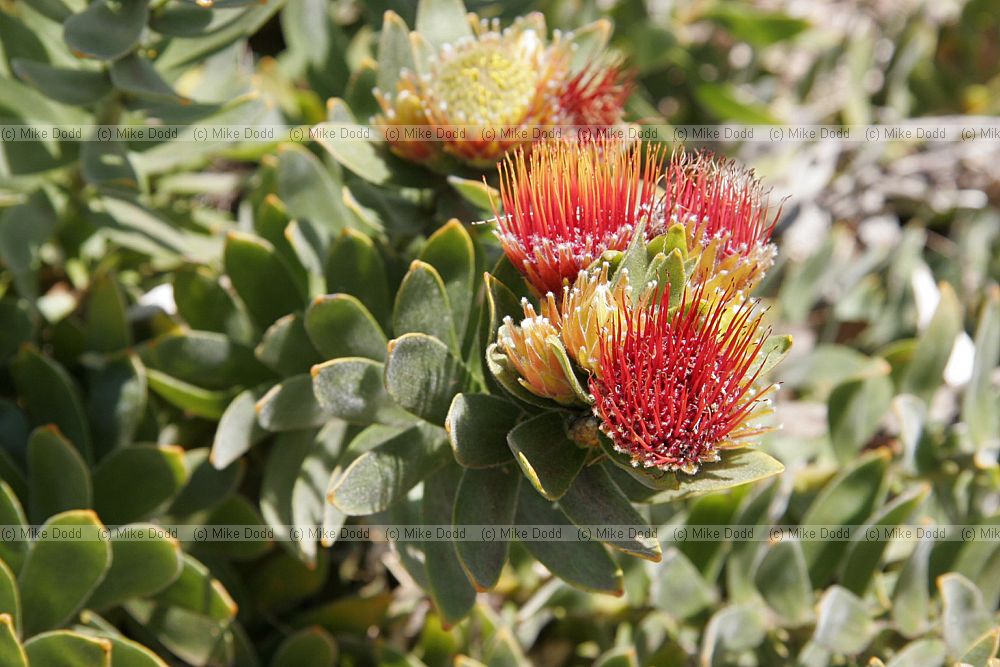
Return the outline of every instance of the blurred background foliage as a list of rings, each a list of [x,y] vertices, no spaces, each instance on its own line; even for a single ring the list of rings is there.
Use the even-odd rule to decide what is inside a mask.
[[[390,295],[430,231],[454,216],[467,223],[489,217],[480,199],[419,168],[402,168],[385,184],[314,143],[241,141],[81,142],[68,138],[0,143],[0,476],[4,481],[0,523],[291,523],[290,518],[334,521],[323,503],[327,480],[347,434],[282,426],[323,423],[319,412],[255,414],[254,405],[273,385],[287,386],[324,357],[297,321],[310,296],[342,289],[337,250],[364,243],[343,228],[374,229]],[[1000,543],[931,540],[878,543],[666,543],[660,564],[620,558],[625,592],[619,597],[584,593],[553,578],[516,544],[496,591],[481,595],[470,619],[446,628],[425,595],[410,553],[363,543],[150,543],[148,553],[131,553],[126,543],[79,554],[60,544],[5,542],[0,553],[0,651],[22,642],[34,666],[51,653],[99,651],[96,664],[287,665],[377,664],[825,665],[987,663],[997,653]],[[1000,347],[1000,143],[851,142],[709,145],[757,168],[783,203],[778,262],[762,289],[776,332],[795,334],[795,348],[781,370],[780,430],[763,445],[787,466],[777,481],[651,509],[654,524],[1000,524],[998,351]],[[639,73],[628,118],[648,123],[886,123],[911,118],[968,122],[1000,113],[1000,8],[994,0],[881,2],[586,0],[468,2],[468,9],[506,20],[536,9],[552,27],[569,30],[606,16],[614,22],[613,44]],[[342,98],[360,122],[377,110],[372,96],[383,11],[392,9],[414,26],[416,2],[217,0],[211,8],[177,0],[0,0],[0,124],[95,123],[119,125],[319,123],[344,111],[326,100]],[[490,249],[488,229],[472,227],[477,242]],[[76,569],[70,582],[57,579],[68,562]]]

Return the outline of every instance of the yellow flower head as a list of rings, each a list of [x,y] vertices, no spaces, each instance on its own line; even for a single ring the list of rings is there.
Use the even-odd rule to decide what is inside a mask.
[[[525,299],[521,301],[525,318],[516,324],[510,316],[506,317],[498,332],[497,345],[520,375],[519,381],[527,390],[540,397],[551,399],[566,406],[576,402],[576,396],[566,377],[551,343],[559,341],[559,331],[547,317],[537,314],[532,304]]]

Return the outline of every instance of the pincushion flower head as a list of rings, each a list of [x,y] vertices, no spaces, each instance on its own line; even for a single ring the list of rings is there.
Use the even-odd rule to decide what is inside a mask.
[[[544,18],[539,12],[519,18],[502,30],[498,21],[481,19],[469,13],[470,31],[452,40],[432,47],[419,32],[412,33],[414,68],[403,68],[393,90],[375,90],[382,113],[375,121],[390,129],[385,133],[393,151],[404,158],[434,165],[445,153],[475,167],[491,167],[511,147],[532,142],[537,127],[564,124],[587,123],[614,124],[621,120],[624,101],[630,88],[617,60],[573,68],[574,36],[556,33],[550,42]],[[423,133],[407,135],[406,126],[422,126]],[[606,24],[602,24],[604,41],[607,37]]]
[[[644,152],[641,145],[601,139],[593,142],[554,141],[515,151],[499,165],[501,213],[497,210],[498,235],[508,259],[522,272],[538,294],[558,294],[607,251],[621,251],[626,248],[640,222],[649,223],[658,210],[657,180],[661,177],[663,154],[657,147]]]
[[[758,379],[764,360],[763,348],[767,334],[752,302],[737,302],[730,291],[715,299],[705,299],[702,288],[693,296],[685,298],[679,307],[669,309],[665,290],[652,306],[627,311],[602,342],[598,373],[590,377],[590,390],[594,399],[593,413],[616,450],[629,456],[634,466],[682,471],[693,475],[702,463],[717,461],[720,450],[742,446],[742,441],[770,430],[759,421],[771,411],[769,396],[777,386],[759,386]]]
[[[695,261],[693,281],[715,291],[724,291],[735,285],[738,297],[746,296],[773,264],[775,249],[770,240],[779,211],[770,207],[761,182],[753,173],[734,162],[716,158],[708,151],[695,154],[678,151],[671,157],[662,182],[665,192],[662,201],[662,230],[678,225],[683,227],[688,252]]]

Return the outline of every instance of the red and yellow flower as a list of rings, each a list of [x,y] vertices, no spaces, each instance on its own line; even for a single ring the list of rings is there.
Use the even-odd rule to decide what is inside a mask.
[[[758,382],[766,333],[760,315],[750,302],[737,302],[729,295],[713,301],[704,301],[700,295],[684,301],[678,309],[668,309],[664,291],[662,299],[650,307],[626,311],[620,324],[616,324],[602,341],[598,372],[590,378],[590,390],[595,400],[593,411],[616,450],[629,456],[633,465],[694,473],[702,463],[717,461],[720,449],[740,447],[746,439],[770,430],[759,421],[772,412],[769,397],[777,385],[759,386]]]
[[[382,112],[375,122],[393,130],[385,133],[392,150],[406,159],[432,165],[446,154],[477,167],[490,167],[512,147],[532,142],[535,127],[572,124],[612,125],[621,121],[624,103],[632,86],[617,60],[602,64],[598,61],[574,70],[572,34],[548,39],[544,17],[536,12],[520,18],[502,31],[497,20],[489,21],[469,13],[472,35],[433,49],[414,34],[419,47],[419,72],[402,70],[393,91],[375,90]],[[407,137],[404,126],[420,126],[429,130],[430,138]]]
[[[500,202],[504,213],[496,212],[498,235],[508,258],[523,274],[540,296],[550,292],[560,296],[564,286],[571,284],[581,272],[610,250],[622,251],[626,248],[640,222],[653,223],[661,195],[656,191],[664,156],[657,147],[644,152],[638,143],[628,145],[603,139],[592,142],[555,141],[536,145],[531,150],[519,149],[498,165],[500,177]]]

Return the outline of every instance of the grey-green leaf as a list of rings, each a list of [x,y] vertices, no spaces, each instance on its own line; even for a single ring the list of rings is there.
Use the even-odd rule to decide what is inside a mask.
[[[838,586],[831,586],[824,594],[818,606],[817,621],[813,639],[816,643],[836,653],[852,655],[859,653],[866,648],[874,633],[874,626],[864,602],[852,593]]]
[[[148,0],[122,0],[118,2],[110,2],[106,0],[96,0],[79,13],[68,18],[63,25],[64,29],[63,37],[68,47],[79,54],[103,60],[111,60],[121,57],[137,46],[148,15]]]
[[[501,571],[507,559],[509,541],[502,533],[503,529],[510,526],[514,518],[521,474],[511,466],[476,469],[465,469],[456,493],[453,518],[455,526],[490,526],[495,532],[478,539],[456,541],[455,546],[464,571],[477,589],[481,591],[492,589],[499,579]]]
[[[446,624],[454,624],[463,619],[473,607],[476,597],[475,590],[464,572],[456,550],[456,544],[451,540],[432,539],[424,542],[427,574],[431,596],[437,609]],[[446,525],[451,522],[459,483],[464,470],[456,464],[449,463],[429,478],[425,484],[421,512],[422,521],[426,525]]]
[[[258,402],[256,407],[259,424],[269,431],[276,432],[316,427],[322,425],[330,416],[317,399],[313,389],[313,380],[310,374],[303,373],[289,378],[274,386]]]
[[[611,479],[602,466],[590,465],[582,469],[559,501],[560,508],[577,526],[608,526],[608,532],[603,535],[593,535],[597,539],[628,554],[653,561],[659,561],[661,557],[661,548],[653,530]]]
[[[324,359],[343,357],[362,357],[385,362],[387,339],[377,321],[360,300],[348,294],[335,294],[316,297],[305,312],[305,327],[310,339]]]
[[[444,426],[450,405],[455,395],[469,388],[471,379],[469,371],[444,343],[432,336],[420,333],[410,333],[393,340],[388,347],[388,359],[385,369],[385,386],[387,391],[403,409],[431,423]]]
[[[486,394],[461,393],[454,397],[445,424],[456,460],[462,465],[469,468],[482,468],[504,464],[512,460],[512,453],[507,444],[507,435],[515,426],[521,414],[520,408],[508,401]]]
[[[182,553],[179,544],[161,529],[149,524],[135,524],[116,529],[111,532],[111,565],[106,576],[87,601],[88,607],[97,610],[106,609],[130,599],[147,597],[155,594],[169,585],[180,575],[182,568]]]
[[[347,515],[366,515],[385,510],[441,464],[448,451],[441,434],[426,426],[415,426],[391,437],[358,456],[332,483],[328,496],[331,502]]]
[[[534,488],[549,500],[557,500],[565,494],[582,468],[587,456],[587,450],[568,438],[562,415],[555,412],[548,412],[523,422],[508,433],[507,442],[516,460]]]
[[[166,504],[180,491],[188,477],[183,448],[173,446],[135,445],[112,452],[95,470],[93,475],[94,507],[105,521],[114,524],[122,524],[144,519]]]
[[[515,523],[520,529],[529,532],[521,540],[530,553],[553,574],[573,585],[589,591],[621,595],[623,591],[623,580],[621,570],[601,543],[586,541],[566,541],[545,539],[540,535],[534,538],[528,526],[546,526],[567,527],[572,525],[568,518],[535,490],[531,485],[521,484],[515,519]]]
[[[320,405],[332,415],[353,423],[368,424],[372,423],[399,424],[413,421],[413,417],[404,412],[387,393],[384,383],[385,366],[373,360],[354,357],[345,357],[322,363],[312,368],[313,390]]]
[[[450,302],[442,277],[434,267],[419,260],[414,260],[403,280],[397,293],[393,313],[393,333],[397,336],[408,333],[422,333],[436,338],[456,351],[457,343]]]
[[[111,549],[109,543],[95,538],[104,527],[92,511],[71,511],[51,517],[42,527],[38,538],[32,545],[19,575],[18,582],[22,597],[23,613],[22,626],[26,637],[61,625],[82,607],[105,575],[111,563]],[[82,539],[72,540],[53,536],[56,530],[67,532],[77,529]]]
[[[29,514],[34,523],[40,523],[49,517],[64,511],[90,508],[92,499],[90,471],[80,455],[54,426],[37,428],[30,438],[28,453],[28,472],[31,491],[29,509]]]
[[[800,542],[793,540],[783,540],[769,546],[757,569],[755,576],[755,584],[767,603],[780,617],[785,624],[796,627],[811,619],[812,615],[813,595],[806,564]]]

